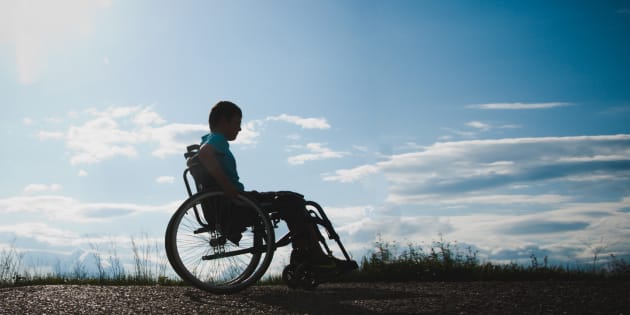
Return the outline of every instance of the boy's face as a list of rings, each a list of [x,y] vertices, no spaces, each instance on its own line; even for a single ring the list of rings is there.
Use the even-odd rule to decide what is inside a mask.
[[[236,139],[238,134],[241,130],[241,125],[242,117],[237,115],[236,115],[229,119],[225,119],[223,120],[224,124],[223,123],[224,127],[223,133],[226,138],[228,141],[232,141]]]

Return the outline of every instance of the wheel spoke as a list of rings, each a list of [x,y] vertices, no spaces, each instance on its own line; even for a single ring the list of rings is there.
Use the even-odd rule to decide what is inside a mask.
[[[179,275],[194,285],[206,290],[220,293],[233,292],[243,289],[258,280],[264,273],[270,262],[273,255],[274,237],[273,229],[266,214],[261,211],[255,204],[241,197],[250,208],[240,209],[239,216],[244,210],[247,215],[255,215],[256,228],[249,226],[242,232],[242,236],[237,245],[221,232],[230,232],[229,224],[226,229],[221,225],[227,222],[234,225],[236,221],[226,221],[226,216],[231,215],[230,209],[221,209],[207,205],[223,205],[227,204],[216,198],[223,198],[221,193],[214,192],[195,195],[185,202],[177,211],[169,223],[166,239],[169,261]],[[205,221],[200,222],[198,218]]]

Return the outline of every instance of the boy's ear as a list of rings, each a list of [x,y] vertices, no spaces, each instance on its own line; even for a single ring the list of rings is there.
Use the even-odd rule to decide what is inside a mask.
[[[224,114],[222,117],[221,115],[218,121],[217,120],[217,125],[222,125],[228,122],[228,120],[226,116]]]

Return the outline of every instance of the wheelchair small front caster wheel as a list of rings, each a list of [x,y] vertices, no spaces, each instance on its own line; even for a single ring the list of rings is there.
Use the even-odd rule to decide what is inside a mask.
[[[282,275],[282,279],[285,284],[291,289],[296,289],[300,287],[300,282],[298,278],[296,276],[296,269],[295,265],[289,264],[283,270]]]
[[[301,264],[295,268],[295,275],[299,283],[300,287],[306,290],[315,290],[319,284],[319,281],[317,275],[308,264],[304,263],[305,264]]]

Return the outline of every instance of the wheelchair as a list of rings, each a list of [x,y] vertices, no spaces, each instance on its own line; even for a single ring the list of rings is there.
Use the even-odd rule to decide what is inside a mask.
[[[168,224],[165,235],[165,245],[168,260],[175,271],[184,281],[200,289],[218,294],[226,294],[235,293],[245,289],[259,280],[269,267],[276,249],[291,244],[291,235],[290,231],[276,240],[275,230],[281,220],[278,210],[273,208],[271,202],[255,202],[245,194],[240,194],[235,198],[227,198],[198,160],[200,145],[190,145],[184,155],[186,159],[191,161],[183,172],[183,177],[189,197],[181,205],[172,216]],[[305,201],[306,210],[315,229],[320,244],[331,258],[333,253],[320,229],[325,231],[329,240],[334,240],[345,259],[346,269],[319,270],[308,263],[291,255],[290,263],[283,269],[282,280],[291,289],[299,288],[313,290],[321,283],[335,279],[341,274],[358,268],[357,263],[350,258],[333,226],[320,205],[312,201]],[[193,178],[197,192],[193,193],[188,177]],[[297,194],[290,192],[279,192],[289,194]]]

